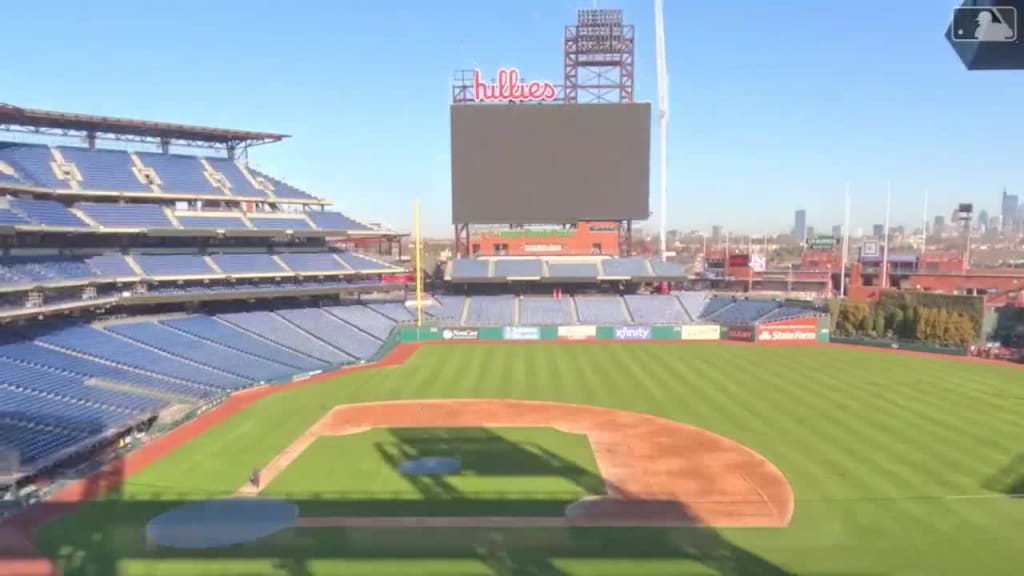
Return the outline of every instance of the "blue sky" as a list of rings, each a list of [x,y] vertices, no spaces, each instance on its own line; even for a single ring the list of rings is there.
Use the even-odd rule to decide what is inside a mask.
[[[168,2],[50,0],[44,3],[17,2],[4,7],[3,101],[24,106],[283,132],[293,139],[253,151],[252,163],[330,200],[344,212],[408,229],[413,198],[422,200],[425,230],[443,234],[449,231],[450,166],[447,105],[452,72],[461,68],[516,66],[532,79],[560,79],[562,27],[574,19],[576,7],[621,7],[637,29],[636,99],[656,102],[653,0],[552,0],[338,1],[330,3],[175,0]],[[853,192],[853,226],[869,227],[883,218],[886,181],[893,182],[893,221],[919,224],[925,190],[931,195],[931,214],[948,214],[957,201],[972,201],[995,215],[1002,186],[1024,193],[1021,98],[1024,93],[1024,73],[966,72],[942,36],[954,3],[946,0],[906,0],[878,3],[809,0],[665,1],[668,70],[671,80],[668,183],[670,227],[707,229],[716,222],[738,231],[788,230],[796,208],[808,209],[808,223],[820,228],[841,221],[843,184],[850,182]],[[657,169],[652,162],[652,206],[657,209]]]

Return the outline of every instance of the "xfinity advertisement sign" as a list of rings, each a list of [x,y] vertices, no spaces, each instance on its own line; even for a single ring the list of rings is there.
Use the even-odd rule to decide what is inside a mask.
[[[651,327],[635,326],[624,326],[615,328],[614,335],[614,340],[648,340],[651,336]]]

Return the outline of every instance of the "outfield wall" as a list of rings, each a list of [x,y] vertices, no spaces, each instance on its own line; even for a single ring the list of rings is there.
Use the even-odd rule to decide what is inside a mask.
[[[789,344],[828,342],[828,319],[810,317],[753,326],[721,326],[714,324],[698,324],[643,326],[586,325],[540,326],[425,327],[403,326],[398,329],[398,340],[402,342],[444,341],[452,342],[467,341],[647,341],[716,341],[721,340]]]

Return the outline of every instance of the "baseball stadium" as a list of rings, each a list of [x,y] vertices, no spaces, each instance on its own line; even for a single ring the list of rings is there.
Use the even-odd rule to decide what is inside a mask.
[[[903,261],[881,261],[885,282],[870,254],[848,264],[835,242],[809,249],[797,270],[757,266],[749,245],[701,251],[702,271],[668,254],[637,250],[636,228],[650,217],[652,105],[634,98],[634,28],[619,9],[582,9],[564,31],[564,83],[528,81],[515,69],[456,71],[450,97],[452,251],[429,258],[420,229],[392,230],[250,165],[249,149],[284,141],[289,135],[1,105],[3,134],[73,135],[86,145],[0,139],[0,571],[13,575],[651,575],[860,575],[1017,574],[1024,561],[1024,464],[1020,366],[1011,362],[1024,319],[1004,289],[998,308],[983,295],[911,289],[901,278],[928,275]],[[1006,333],[1003,359],[972,354],[997,327]],[[968,270],[940,277],[982,282]]]

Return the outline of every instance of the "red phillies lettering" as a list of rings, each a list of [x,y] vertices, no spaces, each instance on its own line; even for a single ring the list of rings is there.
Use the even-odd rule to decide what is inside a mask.
[[[532,81],[524,84],[520,80],[519,70],[512,68],[507,69],[503,68],[497,71],[495,84],[491,84],[480,79],[480,70],[474,70],[473,84],[474,88],[474,100],[479,102],[498,101],[520,101],[553,100],[556,95],[556,87],[550,82]]]

